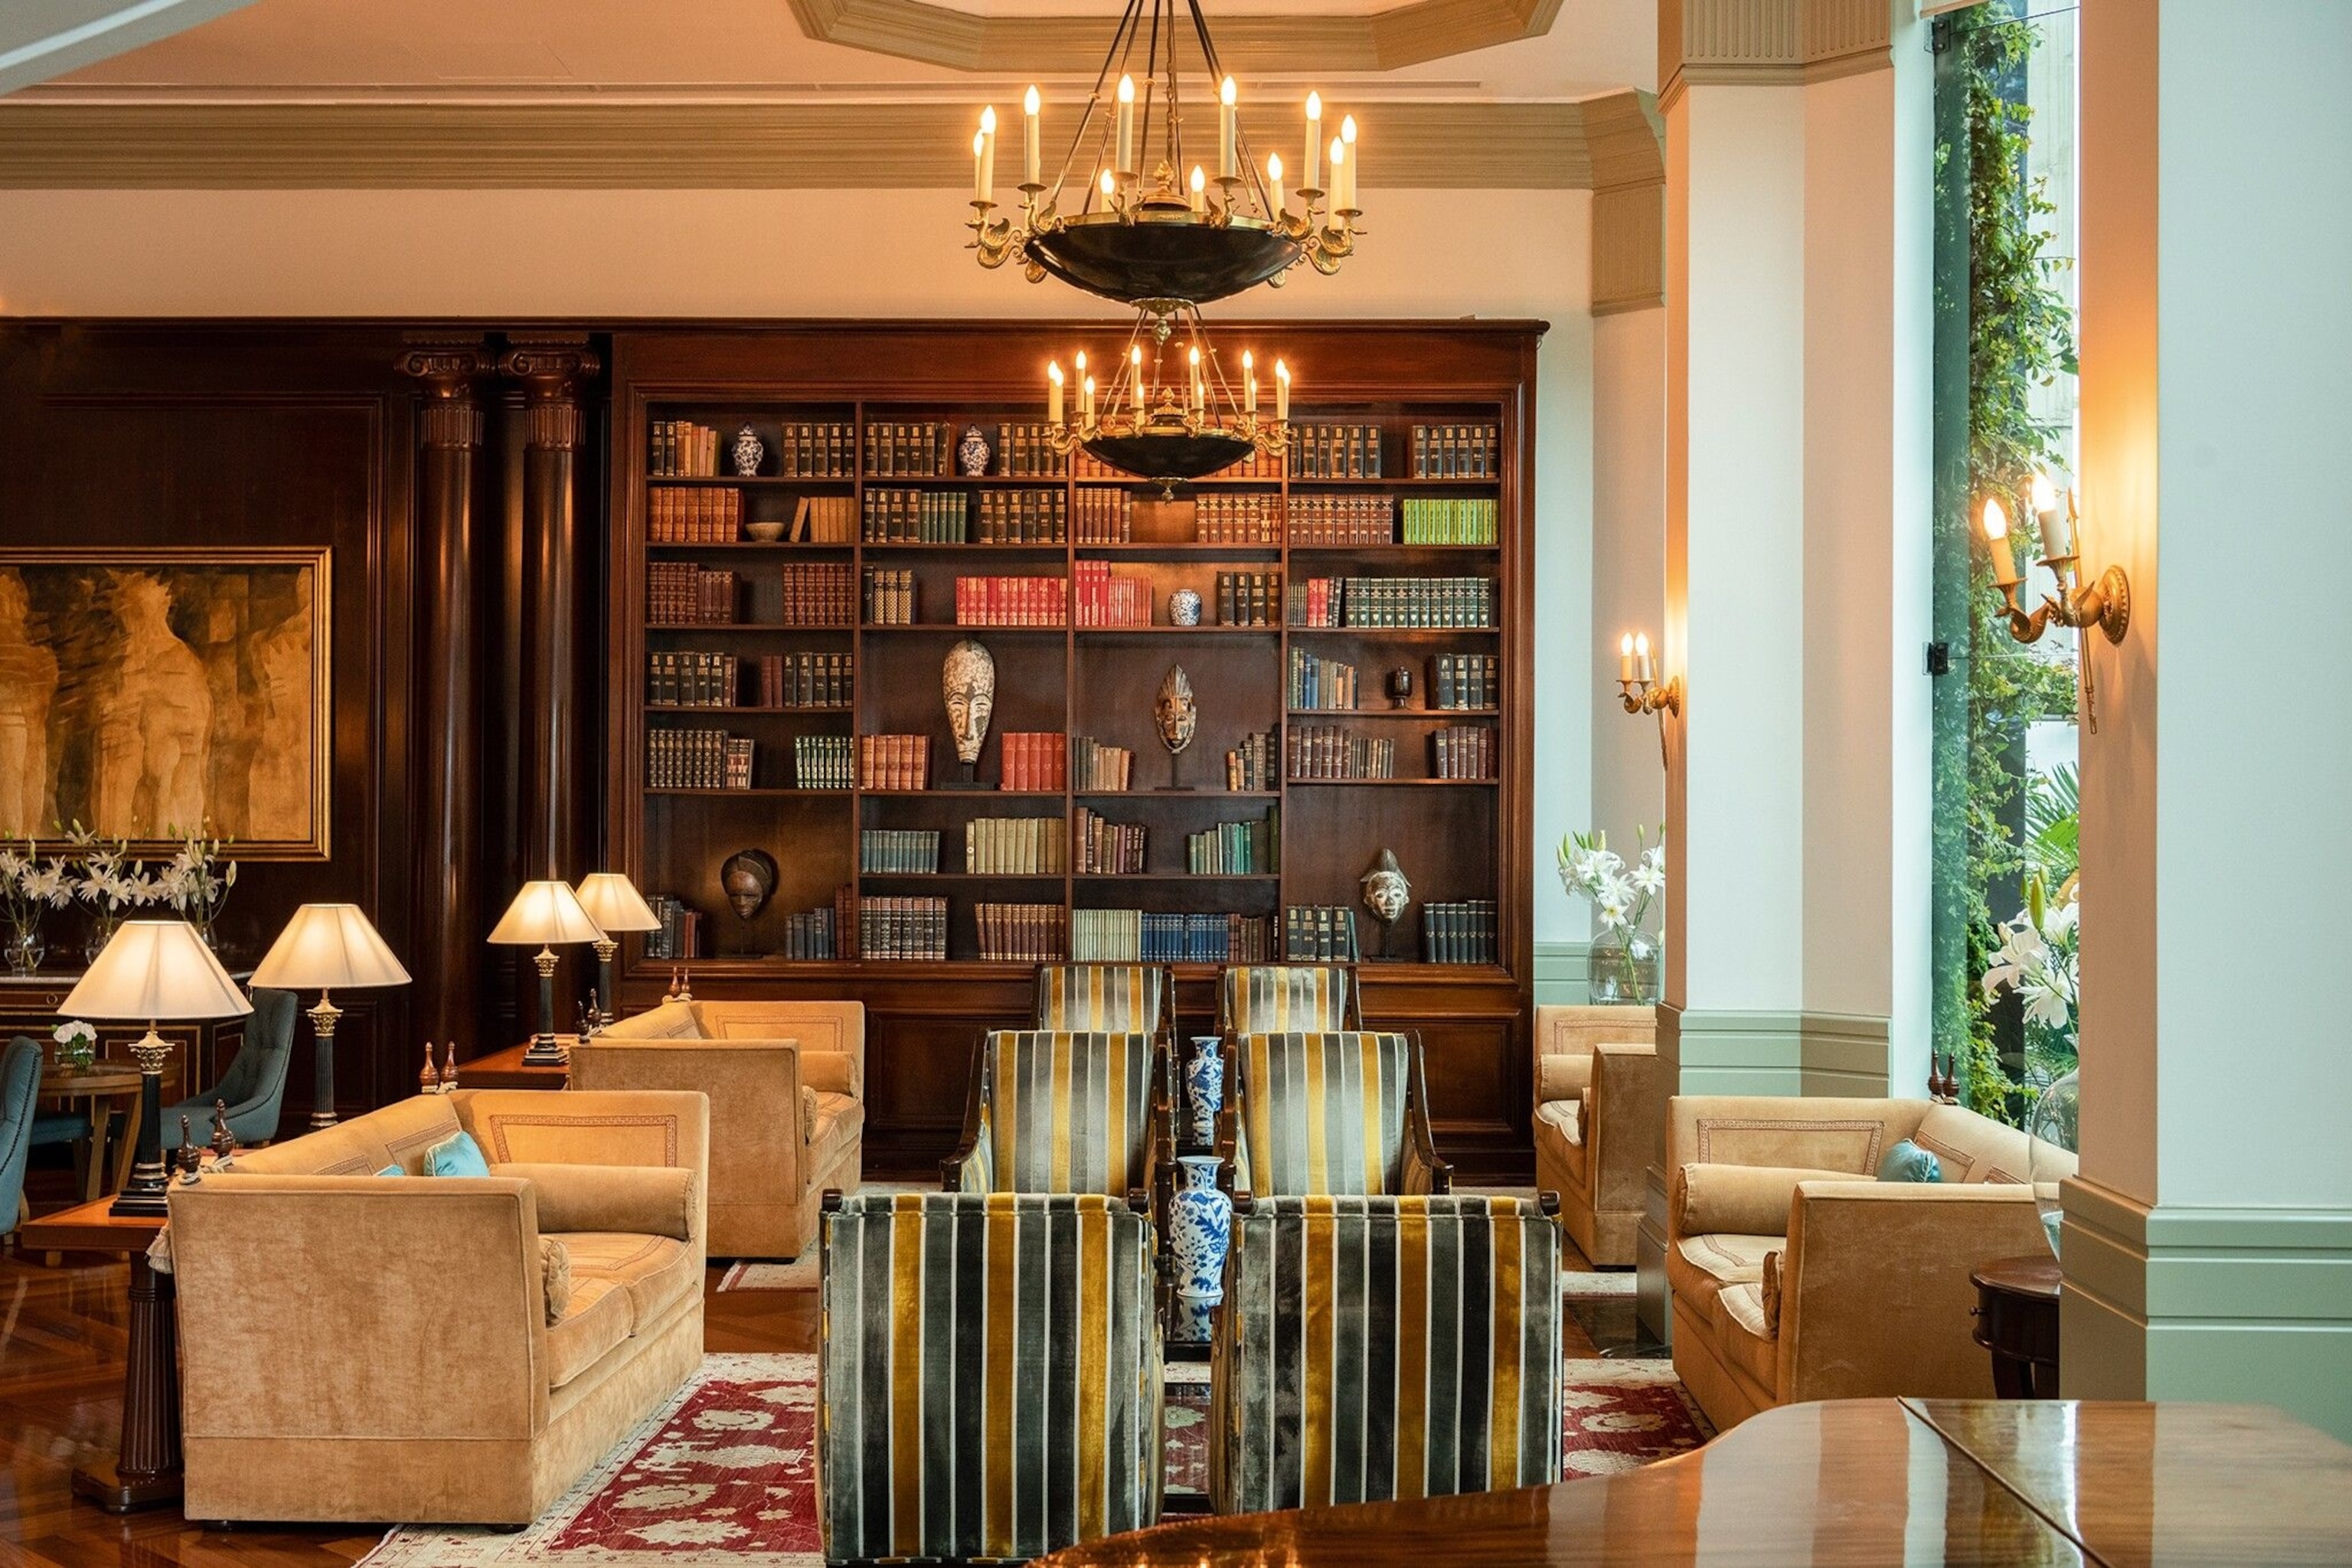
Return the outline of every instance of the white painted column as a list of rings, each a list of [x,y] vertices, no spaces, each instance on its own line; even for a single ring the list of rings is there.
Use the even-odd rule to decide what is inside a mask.
[[[2343,985],[2352,847],[2345,783],[2352,774],[2352,525],[2341,457],[2352,438],[2352,187],[2351,9],[2335,0],[2102,0],[2082,13],[2082,446],[2085,564],[2121,564],[2131,575],[2132,625],[2121,648],[2092,643],[2101,730],[2083,737],[2082,1178],[2065,1192],[2063,1380],[2067,1397],[2264,1401],[2352,1438],[2352,1090],[2346,1080]]]
[[[1667,88],[1666,668],[1685,681],[1667,785],[1670,857],[1665,1001],[1658,1034],[1665,1093],[1877,1095],[1923,1091],[1927,1042],[1928,694],[1924,662],[1930,600],[1928,492],[1932,89],[1928,59],[1908,0],[1869,7],[1822,0],[1793,7],[1751,0],[1663,0],[1661,37],[1682,57]],[[1664,1172],[1654,1167],[1641,1249],[1643,1319],[1655,1332],[1664,1325]]]

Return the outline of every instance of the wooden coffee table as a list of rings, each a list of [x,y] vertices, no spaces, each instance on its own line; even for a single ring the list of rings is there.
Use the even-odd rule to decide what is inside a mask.
[[[44,1098],[60,1100],[71,1110],[76,1101],[87,1101],[92,1121],[92,1139],[82,1173],[82,1197],[86,1203],[120,1189],[128,1177],[141,1125],[141,1073],[133,1067],[100,1062],[84,1069],[66,1067],[46,1059],[37,1093]],[[110,1138],[114,1153],[109,1160]]]
[[[124,1513],[179,1501],[183,1491],[179,1372],[176,1363],[176,1307],[173,1279],[151,1267],[146,1250],[168,1222],[163,1215],[114,1215],[108,1213],[109,1200],[99,1200],[26,1223],[20,1231],[21,1244],[27,1252],[91,1251],[126,1254],[130,1257],[129,1318],[121,1424],[116,1455],[76,1468],[72,1477],[73,1491],[111,1513]]]

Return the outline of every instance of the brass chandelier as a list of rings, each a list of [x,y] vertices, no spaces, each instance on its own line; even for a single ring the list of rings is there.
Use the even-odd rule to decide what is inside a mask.
[[[1081,352],[1075,356],[1075,386],[1056,361],[1048,365],[1048,438],[1059,453],[1081,447],[1108,466],[1160,486],[1163,497],[1172,496],[1174,485],[1218,471],[1259,450],[1276,457],[1287,451],[1290,374],[1281,359],[1273,363],[1273,419],[1261,418],[1261,385],[1254,353],[1242,354],[1240,395],[1226,376],[1196,308],[1186,306],[1171,312],[1140,312],[1124,351],[1100,383]],[[1183,350],[1171,369],[1170,341],[1181,335]],[[1065,418],[1074,394],[1076,417]]]
[[[1266,283],[1279,287],[1289,270],[1303,264],[1329,275],[1351,254],[1358,233],[1356,124],[1348,115],[1326,146],[1320,96],[1308,94],[1299,181],[1287,188],[1278,153],[1259,163],[1239,125],[1236,84],[1222,68],[1198,0],[1183,3],[1209,80],[1218,84],[1215,158],[1188,161],[1178,64],[1180,19],[1174,1],[1129,0],[1061,166],[1049,184],[1043,175],[1041,95],[1034,85],[1024,95],[1021,201],[1017,216],[994,216],[995,110],[983,109],[974,142],[973,247],[982,266],[992,269],[1016,260],[1033,283],[1048,277],[1162,318]],[[1090,144],[1092,167],[1075,189],[1071,178]],[[1138,40],[1146,47],[1140,78],[1129,68]]]

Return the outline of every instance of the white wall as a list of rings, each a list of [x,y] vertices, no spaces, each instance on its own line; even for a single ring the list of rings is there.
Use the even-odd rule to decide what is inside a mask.
[[[1656,641],[1664,630],[1664,310],[1655,308],[1602,315],[1593,320],[1593,517],[1591,623],[1585,646],[1591,672],[1592,825],[1607,830],[1613,845],[1633,845],[1637,826],[1662,831],[1665,814],[1665,778],[1657,719],[1624,712],[1614,684],[1620,639],[1628,631],[1645,631]],[[1538,836],[1537,855],[1547,866],[1559,835]],[[1580,936],[1588,919],[1580,902],[1576,918]]]
[[[1030,285],[1012,269],[984,272],[963,249],[961,191],[393,190],[0,190],[0,314],[76,316],[442,316],[493,318],[1109,316],[1110,308],[1054,282]],[[1369,192],[1369,233],[1338,277],[1302,276],[1228,304],[1226,318],[1528,317],[1552,322],[1539,352],[1537,409],[1536,843],[1549,843],[1591,816],[1590,574],[1592,506],[1591,323],[1589,311],[1591,194],[1579,191],[1412,191]],[[1585,934],[1539,854],[1534,889],[1535,939],[1554,942]]]

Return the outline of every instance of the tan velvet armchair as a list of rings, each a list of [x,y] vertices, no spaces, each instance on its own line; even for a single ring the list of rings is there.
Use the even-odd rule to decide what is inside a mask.
[[[862,1004],[845,1002],[699,1001],[668,1004],[620,1021],[572,1048],[569,1083],[580,1089],[693,1089],[709,1095],[713,1150],[709,1178],[710,1253],[722,1258],[796,1258],[816,1239],[822,1194],[828,1189],[854,1192],[860,1184],[864,1105],[865,1018]]]
[[[237,1155],[237,1168],[172,1188],[170,1239],[177,1290],[186,1517],[194,1521],[407,1521],[519,1525],[533,1521],[688,1377],[702,1359],[707,1102],[701,1094],[463,1090],[417,1097],[318,1132]],[[493,1173],[480,1178],[421,1176],[424,1152],[463,1128],[480,1144]],[[541,1239],[563,1243],[571,1289],[553,1324]]]
[[[1642,1121],[1655,1091],[1654,1008],[1619,1005],[1546,1005],[1536,1008],[1533,1130],[1538,1190],[1559,1194],[1562,1224],[1584,1258],[1595,1267],[1629,1267],[1634,1262],[1635,1237],[1643,1205],[1644,1171],[1654,1151],[1654,1126]]]
[[[1719,1429],[1780,1404],[1822,1399],[1897,1396],[1992,1398],[1990,1359],[1971,1339],[1972,1268],[1983,1261],[2047,1249],[2032,1194],[2027,1135],[1958,1106],[1910,1100],[1678,1096],[1668,1102],[1668,1277],[1675,1372]],[[1940,1183],[1879,1182],[1874,1175],[1890,1147],[1907,1138],[1937,1156]],[[2062,1171],[2072,1173],[2072,1157],[2051,1150]]]

